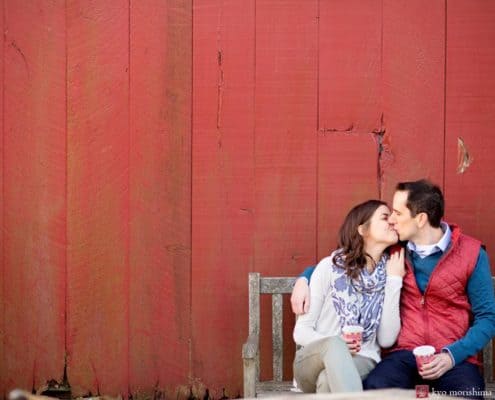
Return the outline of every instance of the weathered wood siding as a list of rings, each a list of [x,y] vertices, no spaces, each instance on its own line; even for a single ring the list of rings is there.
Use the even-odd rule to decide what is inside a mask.
[[[265,275],[294,275],[333,249],[336,231],[349,206],[373,196],[389,201],[396,181],[429,177],[445,189],[448,219],[484,241],[491,254],[495,249],[493,202],[495,198],[495,74],[495,2],[487,0],[346,0],[108,0],[0,0],[0,137],[0,394],[14,387],[39,389],[50,379],[62,382],[65,370],[74,395],[96,394],[181,397],[202,396],[207,388],[214,398],[242,394],[241,346],[248,333],[247,272],[258,271]],[[261,338],[262,366],[271,366],[269,336]],[[290,378],[293,347],[284,352],[284,379]],[[284,335],[290,335],[294,318],[286,308],[283,327]],[[262,315],[261,325],[271,326],[271,320]],[[272,304],[262,300],[261,310],[269,310]]]

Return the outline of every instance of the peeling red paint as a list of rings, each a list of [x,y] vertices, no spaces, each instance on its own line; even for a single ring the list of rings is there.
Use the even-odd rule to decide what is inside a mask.
[[[463,174],[472,163],[473,162],[473,158],[468,151],[467,147],[463,139],[459,137],[457,141],[458,143],[458,156],[457,173],[462,174]]]

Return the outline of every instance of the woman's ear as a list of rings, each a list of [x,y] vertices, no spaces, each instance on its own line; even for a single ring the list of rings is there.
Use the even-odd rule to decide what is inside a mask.
[[[365,228],[364,224],[360,224],[362,225],[359,225],[357,231],[358,229],[358,233],[362,236],[364,236],[365,232]]]

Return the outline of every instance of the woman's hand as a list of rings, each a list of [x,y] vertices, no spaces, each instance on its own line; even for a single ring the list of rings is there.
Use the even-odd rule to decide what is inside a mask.
[[[361,350],[361,343],[357,341],[354,339],[346,339],[344,335],[341,335],[342,341],[343,339],[346,343],[351,354],[352,355],[353,355],[357,353]]]
[[[387,275],[394,276],[404,277],[406,273],[405,265],[404,260],[404,248],[401,248],[400,252],[396,252],[392,254],[386,264],[386,269]]]

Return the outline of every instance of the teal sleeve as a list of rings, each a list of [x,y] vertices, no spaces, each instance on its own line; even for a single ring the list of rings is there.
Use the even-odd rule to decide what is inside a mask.
[[[473,321],[472,325],[461,339],[446,347],[454,360],[456,365],[462,362],[468,357],[477,354],[495,335],[495,299],[492,281],[490,265],[486,251],[481,249],[474,271],[468,281],[466,289],[473,316]]]
[[[305,277],[307,280],[309,284],[311,277],[311,276],[313,273],[316,267],[317,266],[308,266],[299,277]]]

